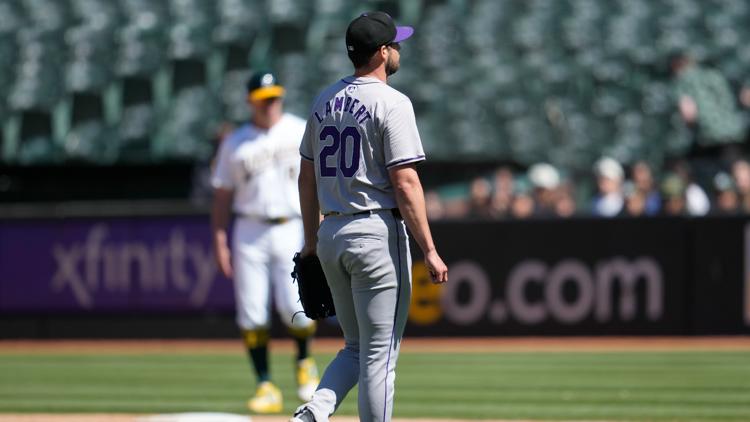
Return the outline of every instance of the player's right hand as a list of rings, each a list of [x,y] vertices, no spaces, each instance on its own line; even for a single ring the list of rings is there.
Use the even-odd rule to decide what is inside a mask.
[[[233,270],[231,260],[231,252],[227,246],[216,247],[216,258],[219,269],[224,276],[230,279],[234,278],[233,277]]]
[[[437,253],[437,251],[431,251],[425,255],[425,263],[432,280],[433,284],[440,284],[448,281],[448,268],[440,257]]]

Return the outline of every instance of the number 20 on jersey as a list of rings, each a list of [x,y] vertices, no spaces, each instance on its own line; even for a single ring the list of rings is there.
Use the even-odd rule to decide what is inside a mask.
[[[337,177],[339,173],[346,177],[350,177],[354,176],[359,168],[361,149],[361,136],[357,128],[352,126],[345,127],[341,130],[335,126],[324,126],[320,132],[319,138],[321,142],[326,142],[331,138],[332,142],[321,148],[319,155],[319,168],[321,177]]]

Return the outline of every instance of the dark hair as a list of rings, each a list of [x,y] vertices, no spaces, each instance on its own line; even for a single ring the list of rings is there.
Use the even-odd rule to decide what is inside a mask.
[[[355,69],[360,68],[367,65],[370,61],[374,54],[379,49],[377,49],[367,52],[358,52],[348,51],[348,56],[352,62]]]

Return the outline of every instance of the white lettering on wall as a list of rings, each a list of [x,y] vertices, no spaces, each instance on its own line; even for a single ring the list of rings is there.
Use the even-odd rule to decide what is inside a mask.
[[[171,288],[186,294],[191,304],[198,307],[204,304],[212,286],[217,270],[210,247],[205,247],[201,243],[188,241],[183,231],[178,228],[173,229],[166,241],[149,244],[136,240],[125,242],[107,242],[108,228],[106,224],[99,224],[92,227],[87,234],[85,241],[71,244],[53,244],[52,254],[56,264],[56,270],[51,280],[51,286],[54,291],[62,291],[68,287],[81,307],[90,308],[94,305],[94,294],[99,291],[118,293],[127,293],[139,290],[145,292],[163,292]]]
[[[651,257],[640,257],[630,260],[618,256],[602,260],[591,266],[577,259],[564,259],[551,265],[535,259],[522,260],[510,270],[506,281],[504,298],[491,298],[492,284],[486,272],[478,263],[467,260],[451,265],[451,282],[443,287],[441,301],[445,317],[456,325],[470,325],[486,317],[494,323],[502,324],[510,317],[525,325],[535,325],[551,320],[564,324],[576,324],[590,317],[601,324],[616,321],[632,321],[641,311],[649,321],[657,321],[662,317],[664,309],[664,282],[661,266]],[[468,292],[467,299],[460,304],[458,290],[463,286]],[[643,286],[644,295],[640,299],[637,290],[639,285]],[[748,241],[750,246],[750,229],[748,229]]]

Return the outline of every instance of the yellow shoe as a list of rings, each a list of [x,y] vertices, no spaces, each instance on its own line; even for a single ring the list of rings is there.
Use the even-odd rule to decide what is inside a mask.
[[[315,361],[312,357],[308,357],[297,362],[297,367],[296,376],[298,391],[297,389],[298,398],[305,403],[310,401],[320,381]]]
[[[257,414],[280,413],[283,409],[283,404],[281,391],[272,383],[270,381],[266,381],[259,384],[256,390],[254,397],[248,400],[247,406],[250,411]]]

